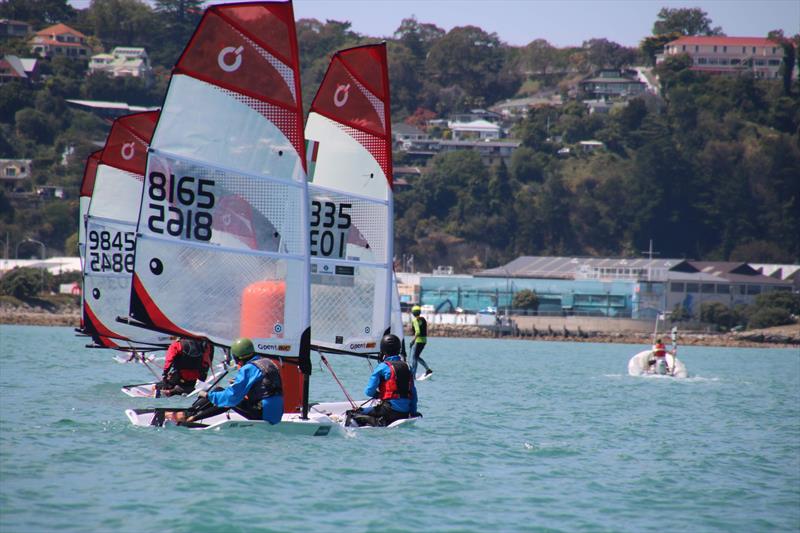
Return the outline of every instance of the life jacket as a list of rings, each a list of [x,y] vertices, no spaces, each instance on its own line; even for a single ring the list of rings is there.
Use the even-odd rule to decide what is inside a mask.
[[[248,392],[243,403],[252,408],[261,409],[261,401],[266,398],[283,394],[280,371],[276,364],[269,359],[261,357],[254,361],[247,363],[255,366],[262,372],[262,379],[254,384]]]
[[[427,340],[427,322],[424,317],[420,316],[418,317],[412,316],[412,324],[414,332],[416,338],[415,342],[418,344],[425,344]]]
[[[388,361],[383,361],[389,368],[391,372],[390,378],[381,382],[379,386],[379,399],[384,400],[406,398],[410,398],[411,394],[413,379],[409,366],[403,361]]]
[[[662,343],[658,343],[653,346],[653,353],[655,357],[665,357],[666,353],[665,345]]]
[[[181,382],[188,382],[195,381],[201,377],[201,372],[205,358],[204,353],[198,352],[201,348],[200,343],[184,339],[180,341],[180,350],[176,357],[173,359],[170,371],[175,373]]]

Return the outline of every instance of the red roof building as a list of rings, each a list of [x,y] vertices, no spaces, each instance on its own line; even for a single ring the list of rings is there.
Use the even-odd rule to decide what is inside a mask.
[[[656,59],[658,63],[668,57],[686,53],[693,60],[691,70],[701,71],[716,74],[737,74],[747,72],[759,78],[780,78],[780,67],[784,53],[779,43],[765,38],[713,36],[685,36],[665,44],[664,54]]]
[[[60,23],[38,31],[31,41],[31,51],[36,54],[42,57],[48,57],[63,56],[80,59],[88,59],[92,50],[86,43],[86,36],[80,32],[64,24]]]

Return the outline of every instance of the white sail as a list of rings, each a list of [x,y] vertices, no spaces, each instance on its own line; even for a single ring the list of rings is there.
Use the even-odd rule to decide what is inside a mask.
[[[174,69],[150,150],[139,218],[130,317],[148,327],[181,335],[206,337],[218,345],[230,345],[239,335],[251,337],[259,354],[296,360],[308,376],[309,292],[308,194],[305,169],[298,54],[292,8],[286,1],[210,6]],[[305,397],[296,365],[282,370],[286,411],[294,411]]]
[[[392,302],[395,289],[392,267],[393,253],[391,135],[388,75],[385,44],[356,47],[335,53],[313,103],[306,128],[310,196],[312,344],[320,348],[358,353],[377,352],[380,339],[392,326]]]
[[[95,162],[91,157],[87,166],[87,172],[94,170],[93,175],[85,175],[80,199],[89,198],[86,208],[83,253],[83,282],[82,331],[91,336],[98,345],[108,347],[151,345],[164,345],[170,341],[167,335],[120,323],[115,318],[127,313],[134,259],[135,235],[147,149],[158,114],[156,111],[119,117],[113,124],[104,148]]]

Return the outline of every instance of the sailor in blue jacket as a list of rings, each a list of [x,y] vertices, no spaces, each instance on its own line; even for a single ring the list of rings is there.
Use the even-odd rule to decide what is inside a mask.
[[[383,356],[383,362],[378,365],[371,375],[364,392],[369,397],[376,398],[381,401],[374,407],[364,409],[354,417],[360,425],[388,425],[397,420],[403,419],[418,415],[417,408],[417,393],[412,373],[408,366],[399,355],[401,346],[399,338],[394,335],[385,335],[381,341],[380,349]]]
[[[231,345],[231,352],[239,366],[239,370],[234,381],[228,388],[209,392],[201,391],[198,395],[205,398],[217,408],[233,408],[250,419],[262,419],[274,425],[281,421],[284,408],[283,395],[280,372],[277,366],[269,359],[256,355],[252,341],[246,338],[239,338]],[[206,410],[193,416],[190,421],[211,416]],[[219,413],[225,409],[216,409]]]

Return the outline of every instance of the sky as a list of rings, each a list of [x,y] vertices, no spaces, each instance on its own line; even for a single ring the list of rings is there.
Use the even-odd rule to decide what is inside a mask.
[[[519,47],[541,37],[557,47],[577,46],[592,38],[605,38],[623,45],[635,47],[643,37],[650,35],[661,7],[678,8],[699,7],[707,13],[714,27],[719,26],[730,36],[765,37],[770,30],[781,29],[788,35],[800,34],[800,0],[500,0],[294,0],[295,17],[325,20],[351,21],[353,30],[361,34],[376,37],[391,37],[404,18],[415,16],[419,22],[432,23],[448,31],[457,26],[473,25],[497,34],[501,40]],[[91,0],[69,0],[77,8],[87,8]]]

